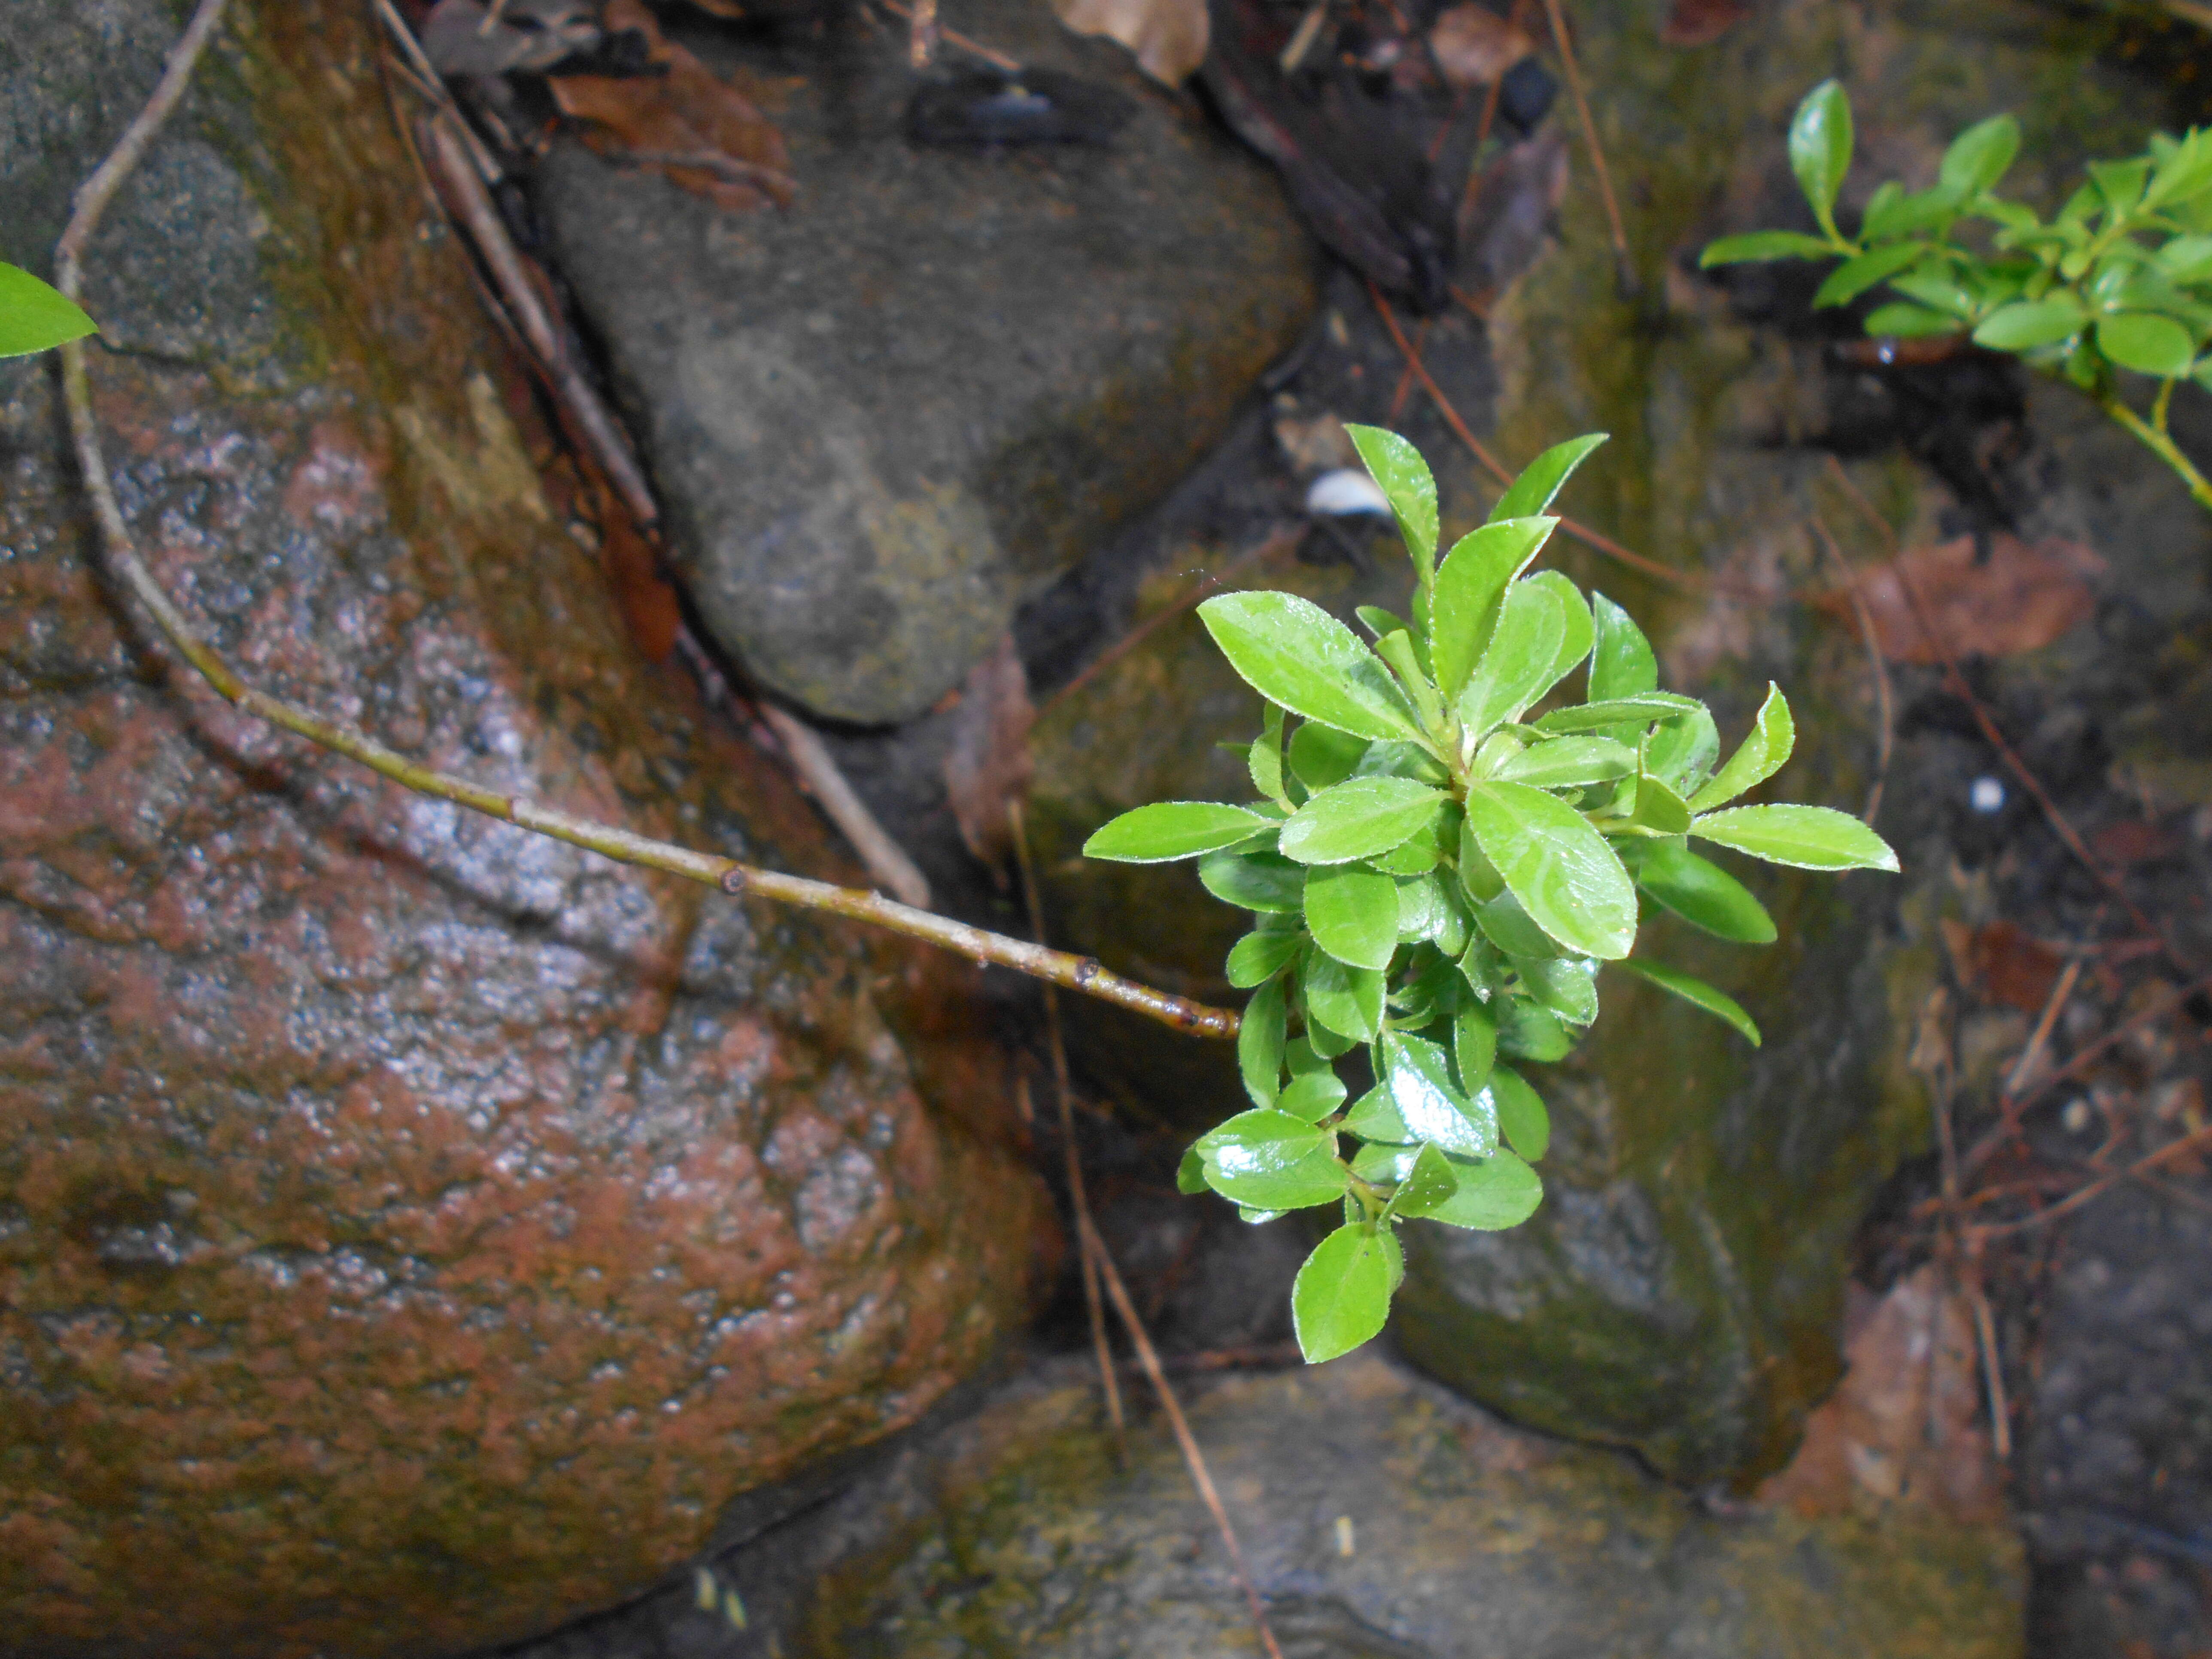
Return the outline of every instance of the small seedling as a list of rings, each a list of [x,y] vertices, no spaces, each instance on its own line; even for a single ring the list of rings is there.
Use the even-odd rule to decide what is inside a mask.
[[[1788,136],[1789,159],[1821,234],[1771,231],[1722,238],[1704,250],[1703,266],[1782,258],[1841,258],[1814,295],[1815,307],[1844,306],[1885,283],[1896,296],[1865,318],[1868,334],[1904,339],[1956,334],[2071,381],[2181,476],[2199,504],[2212,509],[2212,485],[2171,440],[2167,410],[2174,389],[2185,380],[2212,389],[2212,131],[2192,129],[2181,138],[2154,133],[2142,155],[2087,164],[2087,179],[2047,222],[2029,207],[1995,194],[2021,149],[2019,123],[2002,113],[1971,126],[1948,148],[1933,186],[1913,193],[1887,181],[1869,198],[1856,238],[1840,233],[1835,210],[1854,148],[1851,106],[1841,86],[1831,80],[1814,88],[1798,106]],[[2142,375],[2157,383],[2148,418],[2124,399],[2123,374]]]
[[[1214,896],[1253,915],[1226,962],[1230,982],[1252,992],[1239,1034],[1239,1066],[1253,1106],[1200,1138],[1182,1159],[1179,1186],[1221,1194],[1255,1223],[1300,1208],[1341,1206],[1344,1221],[1312,1251],[1293,1285],[1294,1327],[1310,1362],[1337,1357],[1378,1334],[1404,1270],[1396,1227],[1413,1218],[1486,1231],[1516,1226],[1539,1207],[1549,1116],[1523,1068],[1563,1059],[1598,1014],[1597,967],[1611,962],[1725,1021],[1755,1045],[1759,1031],[1733,999],[1686,974],[1632,953],[1646,902],[1735,943],[1771,942],[1775,924],[1746,886],[1690,848],[1696,839],[1772,862],[1817,870],[1897,869],[1893,850],[1859,820],[1825,807],[1731,805],[1784,763],[1794,738],[1787,702],[1771,687],[1748,735],[1723,764],[1715,721],[1698,700],[1660,690],[1654,651],[1620,606],[1533,563],[1559,521],[1544,509],[1601,436],[1583,437],[1547,452],[1499,498],[1487,521],[1437,560],[1438,510],[1431,471],[1410,443],[1387,430],[1347,428],[1391,506],[1417,577],[1410,618],[1361,607],[1372,645],[1306,599],[1272,591],[1220,595],[1199,613],[1235,671],[1263,698],[1263,728],[1247,750],[1255,800],[1149,804],[1110,821],[1086,842],[1089,856],[1135,863],[1197,858],[1199,878]],[[1355,1097],[1335,1063],[1363,1048],[1374,1085]],[[1583,664],[1583,699],[1534,711]]]

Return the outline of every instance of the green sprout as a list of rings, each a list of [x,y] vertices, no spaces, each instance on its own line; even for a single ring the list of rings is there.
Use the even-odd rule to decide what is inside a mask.
[[[1814,88],[1798,106],[1787,139],[1790,163],[1822,234],[1770,231],[1723,238],[1705,248],[1702,266],[1788,258],[1842,259],[1816,292],[1815,307],[1844,306],[1882,283],[1900,297],[1877,307],[1864,320],[1869,335],[1907,338],[1958,334],[2069,380],[2179,475],[2200,505],[2212,510],[2212,485],[2171,440],[2167,408],[2177,385],[2212,383],[2212,132],[2194,129],[2180,138],[2154,133],[2142,155],[2087,164],[2087,178],[2047,223],[2028,207],[1994,193],[2021,148],[2019,124],[2002,113],[1971,126],[1948,146],[1932,188],[1911,193],[1893,179],[1869,198],[1856,239],[1842,235],[1833,216],[1854,147],[1850,103],[1832,79]],[[2148,419],[2122,398],[2122,371],[2157,382]],[[1972,243],[1959,233],[1975,226]]]
[[[1216,596],[1199,613],[1235,671],[1263,698],[1263,729],[1248,750],[1255,801],[1156,803],[1116,817],[1085,843],[1088,856],[1141,864],[1195,858],[1203,885],[1254,919],[1226,962],[1230,982],[1249,991],[1237,1052],[1252,1105],[1193,1145],[1177,1176],[1185,1193],[1213,1189],[1256,1223],[1301,1208],[1342,1206],[1343,1222],[1311,1252],[1292,1288],[1294,1327],[1309,1362],[1344,1354],[1379,1333],[1404,1270],[1396,1226],[1412,1218],[1486,1231],[1514,1227],[1539,1207],[1549,1116],[1522,1066],[1562,1060],[1598,1014],[1597,965],[1611,962],[1724,1020],[1756,1045],[1758,1029],[1733,999],[1688,975],[1632,954],[1644,900],[1723,939],[1771,943],[1776,927],[1748,889],[1689,847],[1694,838],[1778,864],[1823,871],[1899,867],[1893,849],[1857,818],[1814,805],[1729,805],[1781,768],[1794,742],[1788,703],[1771,686],[1750,732],[1723,764],[1715,721],[1697,699],[1659,690],[1653,649],[1622,608],[1552,570],[1528,572],[1559,520],[1544,511],[1601,434],[1557,446],[1538,459],[1440,562],[1437,494],[1428,467],[1408,441],[1377,428],[1347,428],[1393,509],[1417,576],[1411,619],[1362,606],[1372,646],[1306,599],[1272,591]],[[1334,1062],[1363,1046],[1376,1084],[1355,1100]],[[1583,700],[1532,711],[1585,662]]]

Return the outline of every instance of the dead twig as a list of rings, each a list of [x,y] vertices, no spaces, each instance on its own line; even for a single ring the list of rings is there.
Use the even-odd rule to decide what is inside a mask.
[[[939,25],[936,30],[936,39],[992,64],[1011,74],[1018,74],[1023,67],[1020,62],[1008,55],[982,45],[955,30]],[[901,0],[879,0],[885,9],[911,24],[916,13]]]
[[[1221,570],[1202,578],[1192,589],[1120,637],[1066,683],[1054,690],[1046,699],[1046,707],[1079,689],[1126,655],[1160,628],[1176,619],[1214,591],[1297,546],[1304,533],[1304,525],[1280,527],[1237,556]]]
[[[1117,1270],[1102,1241],[1086,1219],[1078,1218],[1083,1248],[1093,1255],[1106,1291],[1137,1352],[1139,1363],[1157,1393],[1192,1478],[1221,1535],[1265,1651],[1273,1659],[1283,1658],[1231,1523],[1213,1483],[1206,1462],[1155,1350]]]
[[[1639,287],[1604,153],[1584,91],[1563,11],[1562,0],[1546,0],[1547,19],[1595,176],[1616,259],[1618,283],[1623,297],[1634,295]]]
[[[1835,456],[1826,458],[1830,474],[1887,544],[1891,553],[1891,566],[1919,629],[1943,665],[1948,686],[1965,703],[1983,735],[2038,806],[2054,831],[2070,853],[2097,878],[2146,935],[2158,939],[2166,957],[2185,973],[2195,973],[2198,969],[2161,927],[2138,907],[2122,878],[2097,859],[2046,788],[2016,752],[1966,678],[1947,637],[1939,629],[1916,580],[1907,569],[1893,530],[1865,496]]]
[[[2122,1181],[2142,1177],[2212,1140],[2212,1124],[2208,1124],[2148,1154],[2127,1168],[2103,1176],[2045,1209],[2012,1221],[1978,1224],[1970,1229],[1970,1235],[1976,1240],[2019,1232],[2045,1225],[2086,1206]]]
[[[1816,539],[1842,574],[1846,593],[1869,654],[1877,708],[1878,732],[1875,776],[1862,815],[1863,820],[1871,827],[1878,815],[1892,757],[1894,729],[1891,681],[1872,617],[1861,593],[1856,572],[1817,514],[1809,521]]]
[[[1072,1088],[1055,988],[1048,984],[1042,991],[1063,1148],[1065,1176],[1079,1237],[1088,1237],[1093,1231],[1081,1159],[1074,1128]],[[1125,1418],[1106,1328],[1097,1265],[1088,1248],[1079,1249],[1081,1279],[1104,1399],[1119,1459],[1127,1462]],[[1041,898],[1020,800],[1007,801],[1008,821],[1033,938],[1041,945],[1047,939]]]

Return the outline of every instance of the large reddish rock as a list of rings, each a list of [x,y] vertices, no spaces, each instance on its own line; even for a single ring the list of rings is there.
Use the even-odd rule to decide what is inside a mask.
[[[405,793],[235,714],[179,672],[114,603],[63,447],[51,362],[0,364],[0,1654],[430,1656],[523,1637],[651,1585],[703,1545],[732,1498],[914,1419],[1024,1317],[1043,1214],[959,964],[852,930],[628,870]],[[629,647],[600,574],[538,482],[544,439],[393,128],[366,7],[335,0],[258,0],[242,9],[94,251],[91,303],[109,333],[93,374],[124,501],[161,576],[257,683],[349,719],[431,763],[642,831],[830,876],[845,872],[805,802]],[[52,244],[66,196],[150,88],[176,21],[155,0],[12,6],[0,177],[13,258]]]

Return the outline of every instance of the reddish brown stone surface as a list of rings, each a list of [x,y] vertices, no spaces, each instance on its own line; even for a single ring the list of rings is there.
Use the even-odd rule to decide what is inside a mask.
[[[94,569],[46,365],[0,367],[0,1654],[428,1656],[521,1637],[641,1589],[702,1545],[730,1498],[916,1417],[1024,1317],[1042,1209],[963,988],[906,947],[625,869],[404,793],[227,710],[124,625]],[[594,565],[544,502],[528,449],[543,441],[392,130],[363,5],[266,0],[246,11],[95,252],[92,302],[117,346],[94,369],[123,499],[161,575],[255,682],[349,718],[421,757],[568,810],[817,873],[841,873],[821,824],[773,768],[704,727],[680,684],[640,663]],[[27,78],[5,85],[54,142],[1,184],[35,229],[149,88],[175,21],[155,0],[100,9],[33,0],[10,18]]]

